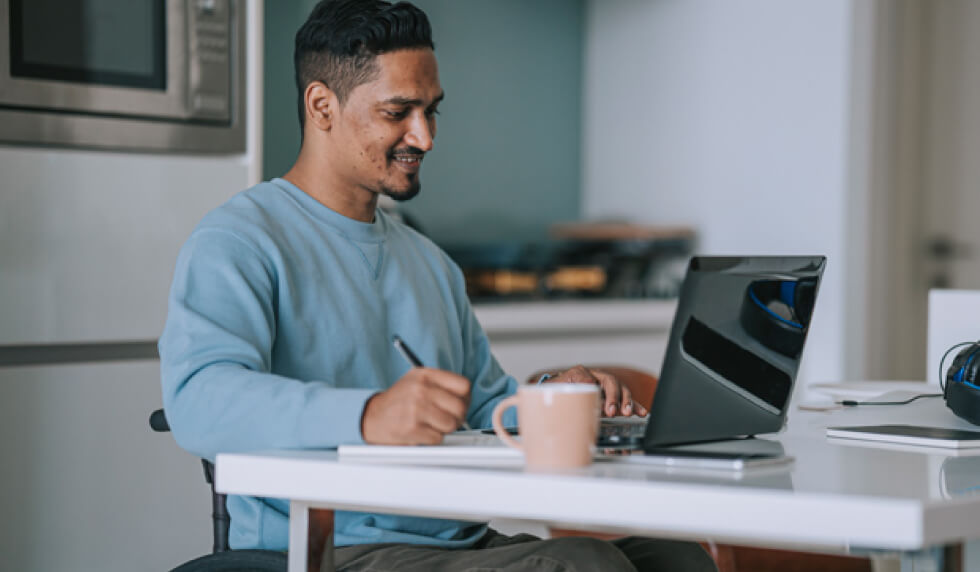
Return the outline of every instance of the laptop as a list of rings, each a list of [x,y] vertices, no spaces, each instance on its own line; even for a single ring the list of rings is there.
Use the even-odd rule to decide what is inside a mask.
[[[598,447],[636,448],[650,454],[662,454],[664,448],[740,439],[783,429],[826,260],[824,256],[740,256],[720,257],[696,256],[690,260],[680,292],[660,377],[648,418],[604,418],[601,423]],[[483,435],[479,442],[462,440],[452,445],[498,444],[495,436]]]
[[[785,422],[788,404],[797,375],[819,285],[826,262],[823,256],[787,257],[748,256],[744,257],[693,257],[689,263],[681,290],[655,397],[648,418],[604,418],[601,422],[597,446],[601,448],[637,448],[660,453],[664,447],[734,439],[779,431]]]
[[[691,259],[681,290],[661,373],[642,440],[642,449],[653,452],[665,446],[725,440],[776,432],[783,428],[810,324],[819,284],[826,264],[824,256],[797,256],[779,257],[746,256],[742,257],[695,257]]]

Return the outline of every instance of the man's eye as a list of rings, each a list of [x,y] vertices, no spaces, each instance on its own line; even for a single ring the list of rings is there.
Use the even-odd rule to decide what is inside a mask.
[[[404,119],[407,115],[407,110],[385,110],[384,112],[386,116],[392,119]]]
[[[436,108],[433,108],[426,111],[426,115],[430,117],[437,116],[435,115],[440,115],[440,111]]]

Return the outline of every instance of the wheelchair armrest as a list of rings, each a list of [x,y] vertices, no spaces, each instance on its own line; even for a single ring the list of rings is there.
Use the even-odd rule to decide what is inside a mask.
[[[214,465],[206,459],[201,459],[206,482],[210,485],[212,496],[212,518],[214,543],[213,550],[215,554],[229,551],[228,536],[230,525],[230,517],[227,511],[227,496],[216,491],[214,485]],[[157,409],[150,414],[149,421],[150,427],[157,432],[170,432],[170,427],[163,409]]]
[[[170,432],[170,427],[163,409],[157,409],[150,414],[149,421],[150,427],[157,432]]]
[[[215,469],[213,464],[207,460],[202,459],[202,463],[204,470],[206,480],[210,486],[212,495],[212,514],[213,536],[214,541],[213,548],[214,553],[224,552],[229,550],[228,540],[230,525],[230,516],[227,510],[227,495],[217,492],[214,483],[214,473]]]

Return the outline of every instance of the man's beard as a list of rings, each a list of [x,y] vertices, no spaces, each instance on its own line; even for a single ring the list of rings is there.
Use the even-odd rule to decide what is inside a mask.
[[[420,173],[416,171],[406,190],[396,190],[389,187],[382,186],[381,193],[399,202],[407,201],[418,195],[421,189],[420,180]],[[414,147],[405,147],[398,149],[393,149],[386,155],[389,162],[395,161],[397,155],[415,155],[421,161],[425,154],[423,151]]]
[[[404,202],[410,200],[419,194],[421,186],[418,176],[410,184],[409,188],[402,190],[396,190],[389,187],[383,186],[380,193],[389,197],[398,202]]]

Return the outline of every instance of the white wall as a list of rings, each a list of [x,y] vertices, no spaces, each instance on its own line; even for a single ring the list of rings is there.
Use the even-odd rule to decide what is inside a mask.
[[[710,0],[591,0],[587,7],[583,147],[583,215],[590,218],[622,218],[650,223],[691,223],[700,233],[699,252],[714,254],[824,254],[829,256],[801,376],[803,380],[836,380],[844,376],[848,323],[844,316],[849,202],[848,174],[852,5],[849,0],[741,0],[733,3]]]

